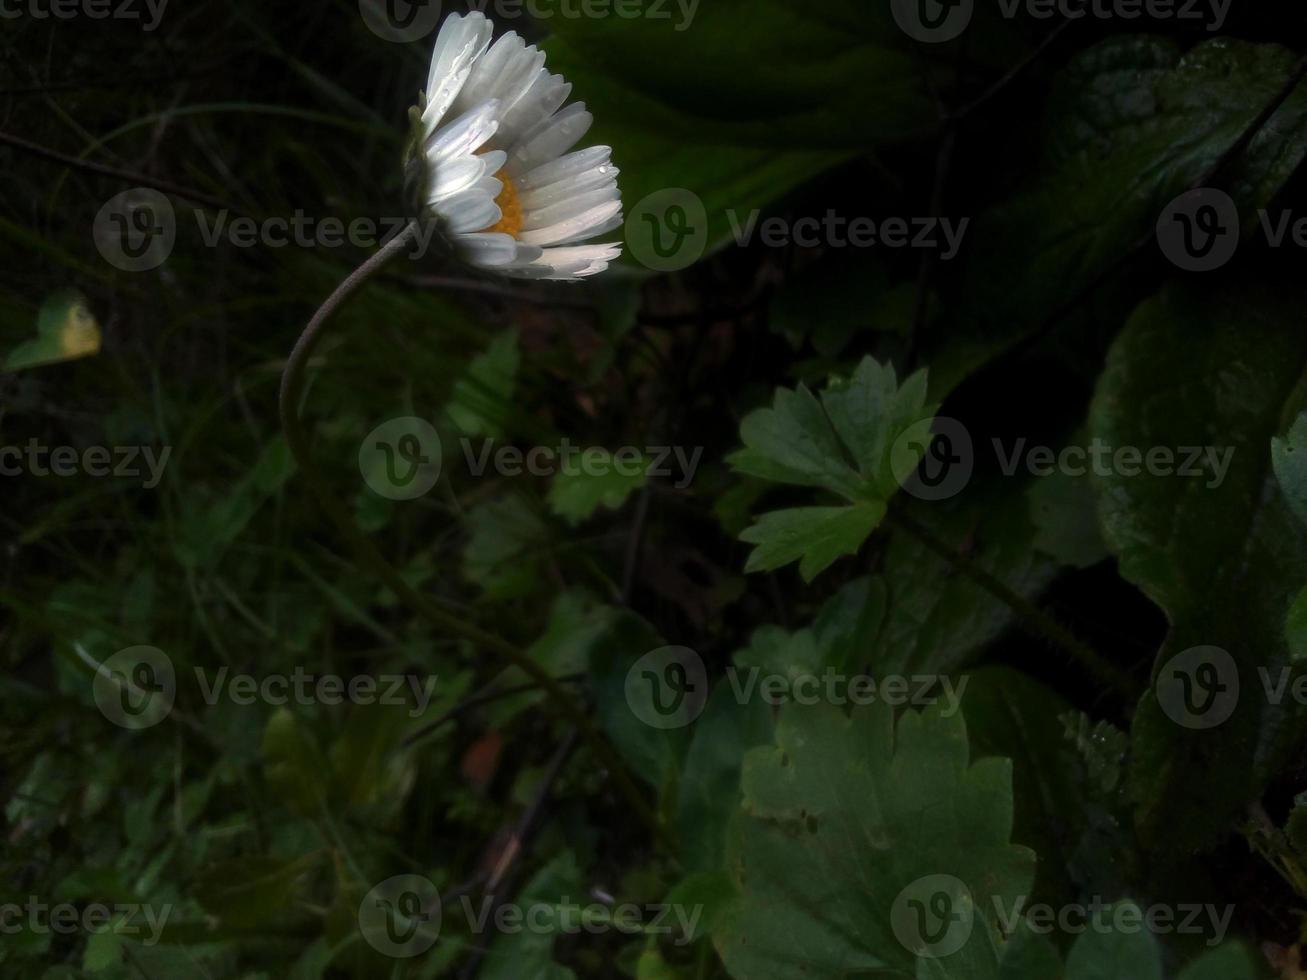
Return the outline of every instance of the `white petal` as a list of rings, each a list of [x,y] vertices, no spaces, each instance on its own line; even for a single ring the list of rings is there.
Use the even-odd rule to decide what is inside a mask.
[[[464,191],[473,186],[486,175],[487,165],[484,157],[472,155],[452,158],[441,162],[433,171],[432,184],[428,194],[428,204],[433,205],[442,200]]]
[[[529,86],[533,76],[544,65],[545,55],[534,46],[529,46],[514,32],[509,32],[501,37],[475,65],[461,95],[455,104],[457,111],[464,111],[482,100],[496,98],[506,108],[516,101]]]
[[[569,221],[601,205],[614,201],[620,202],[620,194],[615,184],[581,194],[567,197],[550,206],[534,209],[524,213],[523,231],[534,231]]]
[[[512,175],[524,174],[566,153],[587,133],[593,122],[593,116],[585,109],[585,103],[575,103],[550,118],[543,120],[524,135],[509,153],[508,171]]]
[[[498,173],[505,167],[507,159],[507,155],[504,151],[494,150],[492,151],[484,151],[478,154],[478,157],[485,162],[486,168],[486,173],[493,176]]]
[[[512,265],[526,265],[539,259],[542,254],[541,249],[521,244],[510,235],[503,233],[476,233],[455,236],[453,243],[462,261],[475,267],[500,269]]]
[[[427,159],[432,167],[437,167],[442,160],[472,154],[482,146],[497,130],[498,123],[496,117],[499,106],[496,101],[491,100],[462,115],[439,130],[429,140],[424,151]]]
[[[554,183],[593,169],[609,165],[611,156],[611,148],[606,146],[595,146],[564,155],[528,171],[516,180],[516,185],[520,191],[527,191]]]
[[[542,67],[531,80],[529,85],[517,99],[511,101],[505,96],[500,129],[496,135],[496,145],[511,149],[515,144],[544,120],[552,116],[564,105],[573,87],[560,75],[552,75]]]
[[[614,200],[597,206],[573,217],[544,228],[523,232],[519,237],[523,242],[544,247],[575,242],[612,229],[621,224],[621,200]]]
[[[621,246],[617,244],[596,244],[592,245],[545,249],[539,258],[525,265],[504,269],[505,274],[521,278],[571,280],[587,277],[602,271],[621,254]]]
[[[433,50],[426,92],[427,104],[423,114],[426,135],[436,128],[463,88],[475,64],[485,52],[490,42],[493,29],[488,19],[481,13],[474,12],[465,16],[451,15],[443,23]]]
[[[502,211],[495,202],[494,198],[484,193],[471,193],[441,203],[439,212],[450,232],[454,234],[462,234],[482,231],[495,225],[502,219]]]
[[[549,207],[562,201],[606,187],[616,187],[616,179],[621,170],[610,165],[602,168],[598,167],[532,190],[523,191],[519,189],[519,197],[524,209],[529,210]]]

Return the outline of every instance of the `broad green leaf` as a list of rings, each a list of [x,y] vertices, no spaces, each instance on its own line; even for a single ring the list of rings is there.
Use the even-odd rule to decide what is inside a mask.
[[[669,188],[685,188],[701,199],[708,224],[706,246],[718,244],[751,214],[860,149],[911,138],[934,126],[935,110],[920,70],[923,59],[939,59],[936,71],[946,71],[943,52],[916,50],[884,9],[842,1],[817,13],[780,0],[715,0],[711,3],[667,3],[639,0],[640,16],[585,18],[554,16],[548,20],[556,32],[546,45],[551,70],[563,73],[584,97],[595,115],[594,141],[612,146],[630,214],[650,195]]]
[[[632,613],[624,611],[614,616],[609,629],[590,649],[589,671],[598,716],[604,731],[635,774],[657,789],[665,802],[676,800],[676,788],[693,730],[681,721],[694,721],[683,714],[670,716],[669,727],[655,727],[640,710],[641,705],[633,702],[628,680],[642,657],[663,647],[664,643],[650,624]],[[700,696],[707,698],[706,686]],[[688,704],[703,704],[689,699]]]
[[[643,455],[622,450],[615,454],[599,447],[589,447],[580,454],[575,465],[564,466],[555,476],[548,495],[550,510],[573,526],[579,525],[601,508],[615,510],[621,507],[629,495],[646,485],[651,461]]]
[[[1298,595],[1290,609],[1286,622],[1285,635],[1290,658],[1296,663],[1307,661],[1307,586]]]
[[[703,714],[696,722],[678,788],[676,826],[682,852],[681,863],[686,869],[709,871],[720,866],[724,850],[726,830],[739,802],[741,768],[747,750],[772,741],[771,709],[759,699],[738,701],[729,681],[721,681],[708,701]]]
[[[1055,82],[1047,110],[1043,157],[1022,167],[1036,173],[1009,201],[974,221],[964,248],[971,260],[965,267],[956,328],[938,333],[943,345],[932,362],[937,395],[946,391],[972,368],[1027,334],[1115,264],[1136,243],[1150,236],[1163,209],[1218,162],[1287,82],[1296,56],[1282,46],[1225,39],[1210,41],[1184,52],[1178,43],[1155,37],[1112,38],[1078,55]],[[1307,86],[1302,86],[1267,125],[1224,183],[1246,215],[1268,204],[1307,154]],[[1101,315],[1109,322],[1128,312],[1109,292]],[[1090,305],[1071,314],[1094,313]]]
[[[1067,954],[1065,967],[1043,925],[1037,930],[1024,918],[996,956],[980,944],[969,944],[958,955],[935,959],[924,957],[918,961],[917,980],[1166,980],[1258,980],[1261,976],[1248,952],[1238,944],[1228,943],[1205,953],[1177,973],[1164,971],[1162,946],[1146,926],[1146,912],[1132,901],[1122,901],[1092,913]]]
[[[1100,928],[1090,928],[1075,944],[1068,955],[1066,969],[1068,980],[1116,980],[1128,976],[1134,980],[1162,980],[1163,976],[1160,950],[1154,938],[1145,930],[1141,928],[1134,932],[1104,928],[1100,924]],[[1142,910],[1123,902],[1126,910],[1139,917],[1135,921],[1142,922]],[[1105,917],[1121,911],[1119,907],[1104,913]]]
[[[1286,499],[1301,520],[1307,524],[1307,412],[1299,414],[1286,438],[1275,438],[1272,443],[1272,464]]]
[[[450,419],[464,436],[483,436],[504,439],[513,404],[512,400],[520,361],[517,335],[515,331],[508,331],[495,337],[483,353],[475,357],[454,386],[446,411]]]
[[[1097,564],[1109,555],[1098,526],[1095,494],[1088,476],[1073,476],[1061,470],[1053,474],[1037,479],[1027,492],[1031,519],[1037,530],[1033,544],[1038,551],[1053,558],[1063,565],[1083,569]]]
[[[913,899],[944,893],[957,920],[950,918],[945,931],[973,926],[960,940],[967,949],[990,947],[995,898],[1008,907],[1030,891],[1035,854],[1010,842],[1013,814],[1010,762],[992,759],[970,764],[966,727],[960,716],[946,718],[938,711],[904,714],[896,728],[891,707],[878,703],[846,715],[830,705],[787,706],[780,715],[775,745],[753,750],[745,760],[742,807],[734,826],[728,864],[739,895],[714,932],[714,942],[732,976],[752,980],[829,980],[881,970],[910,975],[916,970],[916,953],[899,935]]]
[[[1198,477],[1115,474],[1098,478],[1101,517],[1108,545],[1118,558],[1121,575],[1136,584],[1166,612],[1171,628],[1157,659],[1154,680],[1176,691],[1184,678],[1162,673],[1174,657],[1194,647],[1216,647],[1232,657],[1239,676],[1219,676],[1192,705],[1208,716],[1169,718],[1152,690],[1142,700],[1133,723],[1131,785],[1138,805],[1137,820],[1147,846],[1179,854],[1210,844],[1278,770],[1307,726],[1304,709],[1287,696],[1278,706],[1262,692],[1265,675],[1275,684],[1290,662],[1283,629],[1291,604],[1307,578],[1307,528],[1296,519],[1271,468],[1269,447],[1302,380],[1307,358],[1307,334],[1300,330],[1301,298],[1279,286],[1223,286],[1195,282],[1169,288],[1139,308],[1114,346],[1095,397],[1090,432],[1112,447],[1212,447]],[[1187,675],[1198,683],[1197,667]]]
[[[469,580],[479,585],[492,599],[508,599],[527,594],[538,582],[542,573],[542,560],[550,541],[549,526],[522,496],[514,494],[475,506],[467,515],[471,534],[463,553],[463,572]]]
[[[98,973],[122,962],[122,940],[110,930],[92,934],[88,939],[82,960],[82,969],[89,973]]]
[[[1258,980],[1265,976],[1265,971],[1258,963],[1250,952],[1239,944],[1228,943],[1202,956],[1202,957],[1179,972],[1177,980]]]

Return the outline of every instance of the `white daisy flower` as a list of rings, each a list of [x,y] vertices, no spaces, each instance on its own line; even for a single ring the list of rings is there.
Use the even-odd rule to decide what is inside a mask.
[[[473,267],[524,278],[575,280],[601,272],[621,253],[620,244],[590,244],[585,242],[622,226],[622,207],[609,147],[599,146],[572,152],[594,121],[582,102],[563,108],[572,86],[544,68],[545,54],[511,31],[492,44],[492,23],[481,13],[448,16],[435,43],[427,86],[410,114],[413,130],[405,165],[410,188],[425,220],[436,220],[458,256]]]

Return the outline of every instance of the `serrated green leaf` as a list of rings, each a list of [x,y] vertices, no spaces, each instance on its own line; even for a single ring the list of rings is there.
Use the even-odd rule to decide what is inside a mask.
[[[801,576],[808,582],[840,557],[855,553],[883,518],[900,481],[920,459],[894,443],[912,424],[929,418],[935,409],[926,405],[926,372],[918,372],[899,385],[894,368],[866,357],[848,379],[834,378],[818,399],[806,386],[776,390],[773,406],[754,411],[741,422],[742,448],[727,459],[736,471],[773,482],[824,489],[850,502],[853,506],[796,508],[762,515],[753,526],[740,534],[741,540],[757,545],[746,564],[746,572],[769,571],[799,560]]]
[[[742,807],[734,827],[729,866],[739,896],[714,932],[714,941],[732,976],[752,980],[825,980],[881,970],[915,973],[917,956],[894,933],[895,905],[924,879],[946,874],[969,889],[975,925],[965,945],[988,947],[995,897],[1007,904],[1028,893],[1034,869],[1034,853],[1010,843],[1012,827],[1011,765],[995,759],[970,764],[965,723],[936,711],[905,714],[895,729],[892,708],[878,703],[846,715],[830,705],[789,705],[781,712],[775,746],[756,749],[745,760]]]
[[[840,557],[855,554],[884,516],[886,509],[883,503],[867,502],[844,507],[820,507],[798,508],[764,514],[739,536],[742,541],[756,545],[746,564],[745,572],[770,571],[796,561],[800,561],[800,574],[808,583]]]
[[[539,580],[543,555],[550,539],[548,525],[523,497],[511,495],[476,506],[467,515],[471,534],[463,553],[463,572],[469,580],[479,585],[493,599],[509,599],[528,593]]]
[[[513,404],[512,398],[520,362],[520,355],[516,331],[508,331],[495,337],[484,352],[476,356],[454,385],[446,411],[450,419],[464,436],[483,436],[504,439]]]
[[[651,461],[642,455],[637,460],[596,447],[584,450],[584,460],[581,465],[562,469],[555,476],[548,495],[550,510],[573,526],[577,526],[595,514],[601,507],[612,510],[620,508],[631,494],[645,486]]]

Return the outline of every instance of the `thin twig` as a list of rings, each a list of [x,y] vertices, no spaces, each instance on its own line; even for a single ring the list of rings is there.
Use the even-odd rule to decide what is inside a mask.
[[[429,723],[407,736],[401,743],[402,749],[407,749],[445,725],[477,707],[496,702],[520,694],[532,692],[541,689],[535,682],[496,689],[493,684],[460,702]],[[575,683],[585,679],[583,674],[573,674],[557,678],[561,683]]]
[[[555,752],[532,802],[515,825],[494,868],[490,872],[484,893],[492,903],[487,921],[507,902],[495,892],[513,894],[510,890],[499,888],[507,882],[527,852],[527,845],[537,826],[545,804],[565,764],[576,744],[577,732],[572,730]],[[488,950],[488,946],[482,944],[473,948],[472,954],[459,973],[460,980],[469,980],[474,977]]]

